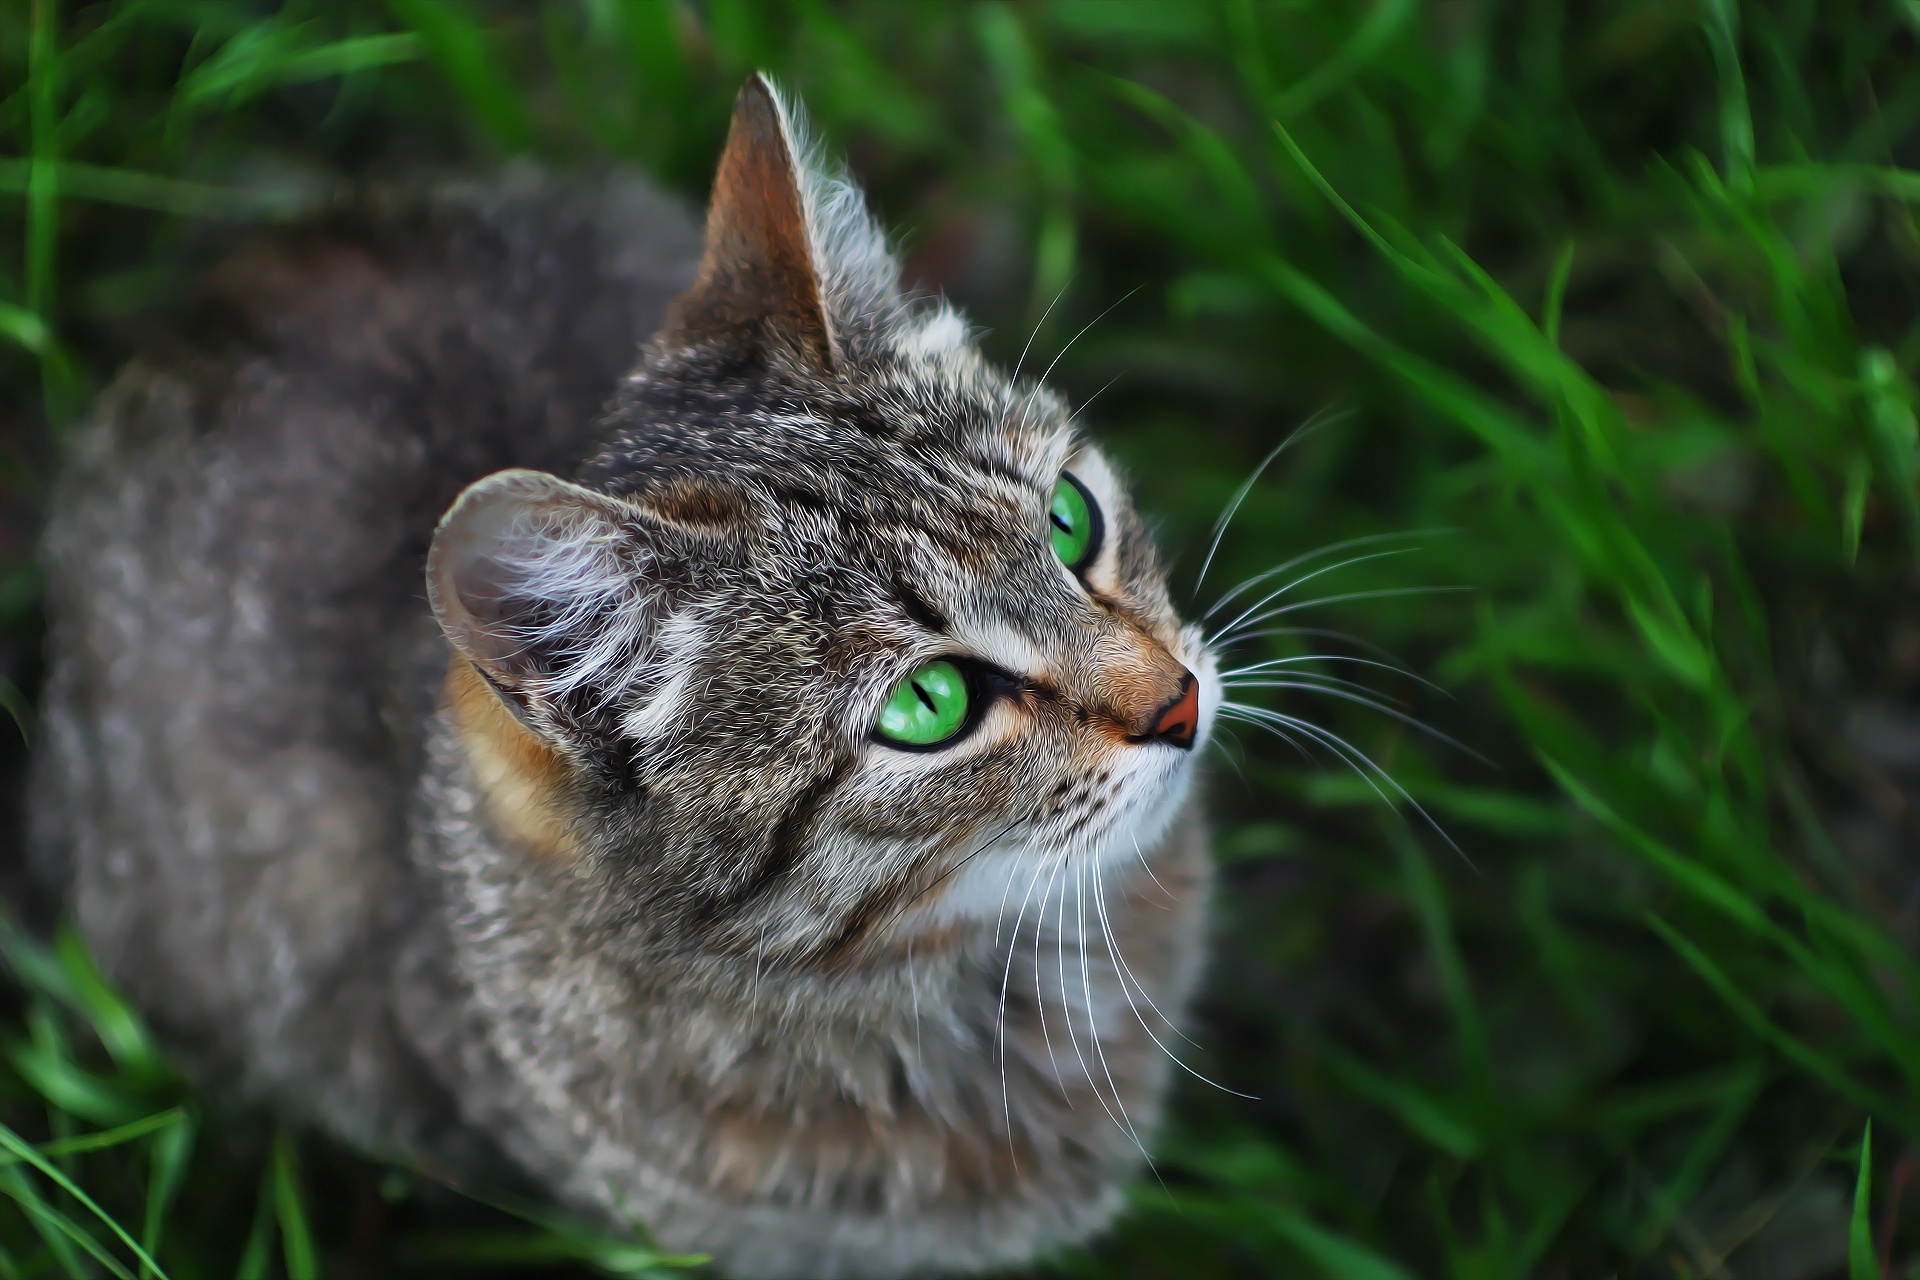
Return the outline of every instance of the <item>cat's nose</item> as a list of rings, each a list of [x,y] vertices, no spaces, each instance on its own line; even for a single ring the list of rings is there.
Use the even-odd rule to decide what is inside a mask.
[[[1198,682],[1192,673],[1183,668],[1179,693],[1161,709],[1154,721],[1148,740],[1162,742],[1183,750],[1192,748],[1197,733],[1199,718]]]

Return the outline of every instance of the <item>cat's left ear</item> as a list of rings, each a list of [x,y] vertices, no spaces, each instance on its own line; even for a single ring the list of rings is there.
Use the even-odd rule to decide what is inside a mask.
[[[618,688],[623,666],[643,653],[663,620],[660,588],[673,555],[671,533],[663,521],[632,505],[541,472],[509,469],[477,481],[464,492],[441,521],[427,559],[428,600],[447,638],[493,685],[529,706],[590,686]]]
[[[831,371],[834,364],[834,335],[823,295],[821,264],[817,262],[808,227],[806,176],[798,150],[794,123],[767,81],[756,73],[739,92],[714,185],[706,226],[705,248],[694,285],[673,304],[662,338],[669,346],[731,341],[757,349],[778,346],[817,370]]]

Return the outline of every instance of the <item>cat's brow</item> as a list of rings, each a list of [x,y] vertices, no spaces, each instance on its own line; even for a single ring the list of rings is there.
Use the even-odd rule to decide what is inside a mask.
[[[947,617],[921,593],[902,577],[896,575],[891,582],[892,596],[909,618],[927,630],[937,634],[946,634],[950,629],[950,623]]]
[[[1003,459],[984,454],[970,453],[965,457],[967,462],[989,476],[1009,482],[1025,490],[1034,490],[1041,487],[1036,478]]]

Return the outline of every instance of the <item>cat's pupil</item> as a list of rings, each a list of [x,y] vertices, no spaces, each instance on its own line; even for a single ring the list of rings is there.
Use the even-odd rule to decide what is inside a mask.
[[[1098,549],[1100,522],[1098,510],[1091,496],[1075,477],[1063,471],[1056,485],[1049,507],[1049,538],[1057,557],[1070,569],[1078,570],[1092,558]]]
[[[954,662],[936,659],[910,674],[895,687],[875,721],[875,734],[882,739],[901,745],[915,747],[936,746],[956,737],[968,724],[972,698],[966,676]]]

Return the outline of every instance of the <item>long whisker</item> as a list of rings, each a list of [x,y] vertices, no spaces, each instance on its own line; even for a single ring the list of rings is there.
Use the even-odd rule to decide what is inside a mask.
[[[1491,767],[1493,762],[1451,736],[1390,705],[1348,690],[1302,680],[1249,680],[1229,683],[1224,687],[1289,689],[1318,693],[1356,703],[1390,717]]]
[[[1059,362],[1083,336],[1115,309],[1127,301],[1146,286],[1140,285],[1129,291],[1106,308],[1092,319],[1063,346],[1034,385],[1023,405],[1023,414],[1031,404],[1033,398],[1045,384]]]
[[[1250,707],[1246,704],[1233,704],[1241,710],[1253,712],[1256,719],[1281,723],[1308,735],[1329,748],[1375,791],[1382,801],[1398,813],[1398,806],[1375,781],[1376,776],[1410,807],[1471,867],[1472,861],[1438,822],[1391,774],[1341,736],[1303,719],[1262,708]]]
[[[1062,425],[1063,429],[1071,427],[1076,420],[1103,394],[1125,376],[1127,371],[1115,375],[1072,410]]]
[[[1126,962],[1123,951],[1109,928],[1108,943],[1117,971],[1125,975],[1125,979],[1131,980],[1149,1006],[1171,1032],[1198,1049],[1204,1048],[1180,1028],[1175,1020],[1159,1009]],[[1107,909],[1104,900],[1104,881],[1102,868],[1095,867],[1096,905],[1104,928],[1108,920]],[[1140,850],[1136,836],[1134,843],[1137,854],[1151,877],[1153,873]],[[1178,898],[1171,900],[1177,906]],[[1154,882],[1159,883],[1156,876]]]
[[[1150,864],[1146,860],[1139,844],[1137,833],[1130,829],[1128,833],[1141,866],[1161,893],[1168,898],[1170,904],[1177,904],[1178,900],[1158,879]]]
[[[1284,729],[1248,713],[1259,708],[1242,709],[1242,704],[1222,702],[1216,713],[1224,719],[1237,721],[1261,728],[1279,738],[1293,748],[1308,764],[1315,763],[1315,758],[1306,746]]]
[[[1096,894],[1096,903],[1103,925],[1102,932],[1114,964],[1123,994],[1142,1028],[1170,1061],[1197,1079],[1234,1096],[1257,1101],[1255,1096],[1238,1091],[1218,1083],[1188,1065],[1165,1044],[1153,1030],[1135,1002],[1128,986],[1131,970],[1127,968],[1117,949],[1113,931],[1106,912],[1103,894]],[[1145,988],[1140,986],[1140,993],[1157,1015],[1172,1029],[1175,1024],[1154,1005]],[[1104,883],[1096,879],[1096,885]]]
[[[1145,1158],[1150,1169],[1154,1168],[1152,1159],[1126,1111],[1123,1099],[1113,1076],[1100,1040],[1086,947],[1084,867],[1077,864],[1075,878],[1077,933],[1084,1001],[1090,1038],[1115,1104],[1119,1111],[1119,1123]]]
[[[1347,415],[1321,409],[1284,438],[1267,453],[1235,491],[1213,527],[1209,547],[1190,593],[1189,599],[1197,595],[1231,521],[1265,470],[1286,450],[1322,427]]]
[[[1016,828],[1031,820],[1038,813],[1036,809],[1010,823],[950,867],[925,888],[909,895],[881,924],[871,931],[872,936],[884,936],[887,930],[915,905]],[[1003,917],[1006,892],[1009,891],[1016,870],[1011,870],[1000,907]],[[998,941],[998,920],[997,916],[995,945]]]
[[[1201,621],[1205,622],[1241,595],[1261,583],[1315,559],[1360,547],[1421,536],[1438,531],[1434,530],[1414,530],[1408,531],[1373,534],[1340,541],[1310,550],[1261,572],[1234,586],[1211,605],[1201,616]]]
[[[1072,283],[1071,277],[1057,292],[1033,327],[1008,380],[1008,387],[1017,384],[1024,361],[1048,318],[1070,288]]]
[[[1103,1094],[1081,1048],[1073,1018],[1071,998],[1068,989],[1068,970],[1064,959],[1065,915],[1067,883],[1063,881],[1061,901],[1056,933],[1056,961],[1063,1012],[1083,1077],[1104,1111],[1146,1155],[1144,1147],[1128,1119],[1117,1089],[1113,1089],[1113,1099],[1119,1110],[1118,1115]],[[1097,1055],[1101,1053],[1096,1026],[1089,1011],[1089,1030]],[[1068,861],[1073,864],[1075,885],[1080,874],[1080,862],[1068,854]],[[1084,933],[1075,937],[1084,961]],[[1088,1010],[1092,1009],[1090,988],[1086,996]],[[1112,1084],[1110,1073],[1108,1077],[1110,1088]]]
[[[1387,701],[1390,696],[1360,682],[1322,672],[1306,670],[1271,670],[1220,680],[1223,688],[1298,687],[1307,686],[1348,689],[1377,700]],[[1395,700],[1391,705],[1405,705],[1403,701]]]
[[[1314,662],[1342,662],[1382,669],[1399,676],[1413,680],[1434,692],[1451,698],[1453,693],[1438,684],[1394,663],[1338,654],[1311,654],[1261,661],[1241,667],[1224,670],[1217,673],[1223,680],[1276,668]]]
[[[1056,861],[1042,896],[1041,908],[1037,914],[1034,935],[1034,969],[1036,1008],[1050,1062],[1063,1098],[1072,1110],[1072,1099],[1059,1070],[1044,1012],[1045,997],[1042,985],[1044,976],[1041,955],[1041,934],[1046,906],[1055,880],[1064,862]],[[1062,883],[1061,914],[1063,919],[1065,903],[1065,887]],[[1069,1034],[1072,1035],[1071,1014],[1067,1012]],[[1063,992],[1063,1012],[1067,1008]],[[1078,1057],[1077,1042],[1074,1048]]]
[[[1216,637],[1208,642],[1209,648],[1219,652],[1262,638],[1306,636],[1344,641],[1358,648],[1376,655],[1384,661],[1391,661],[1394,655],[1387,650],[1350,633],[1322,628],[1286,626],[1282,627],[1262,628],[1240,632],[1229,638]]]
[[[1010,938],[1006,964],[999,996],[996,1018],[995,1040],[1003,1095],[1003,1113],[1007,1129],[1010,1159],[1017,1170],[1017,1157],[1010,1108],[1010,1093],[1007,1075],[1007,1042],[1005,1032],[1006,1003],[1015,953],[1017,949],[1019,929],[1027,903],[1045,865],[1044,861],[1036,861],[1027,889],[1023,895]]]
[[[1308,572],[1263,596],[1260,600],[1247,607],[1231,621],[1220,628],[1219,633],[1223,635],[1230,634],[1248,617],[1297,587],[1320,576],[1373,559],[1392,557],[1408,553],[1417,548],[1398,548],[1349,558]]]
[[[1474,590],[1467,586],[1429,586],[1371,590],[1346,593],[1278,606],[1246,620],[1245,625],[1252,626],[1271,619],[1309,608],[1364,599],[1388,598],[1412,595],[1464,592]],[[1222,638],[1216,637],[1212,643],[1219,644]]]

